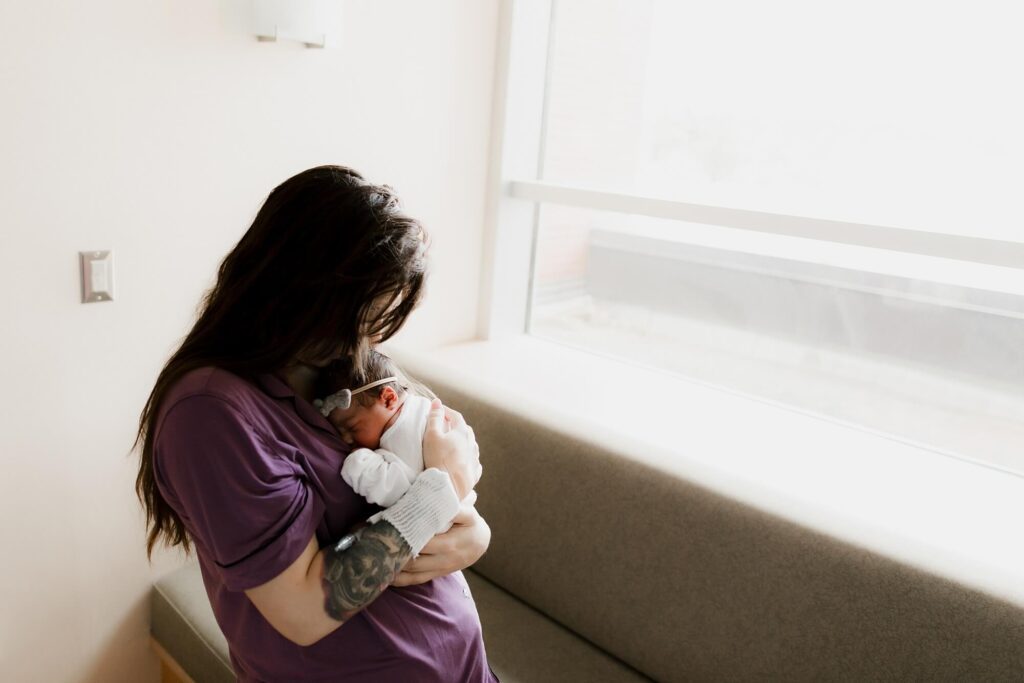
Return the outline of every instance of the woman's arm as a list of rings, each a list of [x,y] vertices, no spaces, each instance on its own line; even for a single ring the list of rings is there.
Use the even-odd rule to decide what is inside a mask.
[[[320,550],[314,534],[299,558],[282,573],[263,585],[244,591],[268,622],[285,637],[301,646],[312,645],[342,625],[346,620],[373,601],[394,579],[401,567],[412,555],[411,549],[392,524],[382,520],[371,526],[360,528],[342,541],[355,537],[349,547],[338,550],[338,544]]]
[[[475,509],[476,494],[473,490],[467,498],[462,499],[459,512],[454,519],[451,529],[435,536],[426,544],[416,557],[407,563],[395,581],[395,586],[405,586],[423,583],[471,566],[487,551],[491,537],[491,531],[485,520]],[[437,430],[435,422],[435,428],[426,430],[423,442],[424,466],[445,469],[446,451],[437,437],[444,434]],[[457,411],[446,409],[446,422],[452,430],[468,432],[477,456],[476,467],[470,482],[464,482],[463,486],[474,487],[482,474],[482,467],[479,462],[479,449],[472,429]]]
[[[259,586],[245,590],[246,594],[271,625],[289,640],[303,646],[311,645],[338,628],[349,618],[371,603],[393,582],[403,566],[428,543],[444,536],[435,536],[456,515],[459,500],[464,500],[477,480],[479,451],[471,432],[459,415],[448,432],[444,432],[444,412],[438,401],[432,410],[428,428],[432,449],[445,464],[448,475],[436,468],[427,468],[397,504],[379,514],[372,525],[359,528],[333,545],[320,550],[314,534],[300,556],[278,576]],[[456,552],[473,536],[463,534],[451,546]]]
[[[392,584],[399,587],[424,583],[438,577],[469,567],[479,560],[487,550],[491,537],[491,531],[485,520],[475,509],[476,493],[472,492],[461,503],[459,512],[453,521],[453,525],[449,531],[435,536],[426,544],[415,559],[410,559]]]

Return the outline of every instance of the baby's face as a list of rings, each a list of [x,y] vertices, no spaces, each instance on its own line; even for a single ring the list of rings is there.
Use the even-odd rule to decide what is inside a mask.
[[[337,408],[329,414],[328,419],[349,442],[357,446],[373,449],[380,448],[380,439],[396,411],[396,408],[389,408],[384,400],[379,399],[369,406],[362,405],[354,396],[351,406],[347,409]]]

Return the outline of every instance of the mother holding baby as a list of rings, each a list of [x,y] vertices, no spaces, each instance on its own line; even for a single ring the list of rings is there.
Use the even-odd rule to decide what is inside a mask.
[[[486,552],[491,532],[473,506],[480,468],[475,436],[460,414],[434,402],[423,441],[423,470],[397,502],[383,510],[355,493],[338,473],[351,448],[314,404],[318,376],[332,361],[347,356],[357,367],[372,346],[395,335],[420,300],[425,276],[426,235],[418,222],[402,212],[390,186],[370,184],[354,169],[324,165],[293,176],[272,191],[242,239],[225,258],[193,328],[163,368],[141,416],[138,437],[141,456],[136,489],[147,515],[149,556],[158,541],[195,551],[215,617],[228,642],[232,664],[239,681],[394,681],[492,683],[497,680],[487,663],[478,614],[462,572]]]

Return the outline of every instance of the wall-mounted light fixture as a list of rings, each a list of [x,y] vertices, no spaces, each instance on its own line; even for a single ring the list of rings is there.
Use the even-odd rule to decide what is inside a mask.
[[[341,0],[252,0],[252,26],[257,39],[262,42],[276,42],[282,40],[290,40],[300,42],[308,48],[325,48],[327,44],[330,28],[336,28],[337,13]]]

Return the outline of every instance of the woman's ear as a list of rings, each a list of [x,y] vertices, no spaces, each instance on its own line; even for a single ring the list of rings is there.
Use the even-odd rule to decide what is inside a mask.
[[[381,390],[380,399],[386,408],[390,409],[395,408],[398,396],[392,387],[386,386]]]

